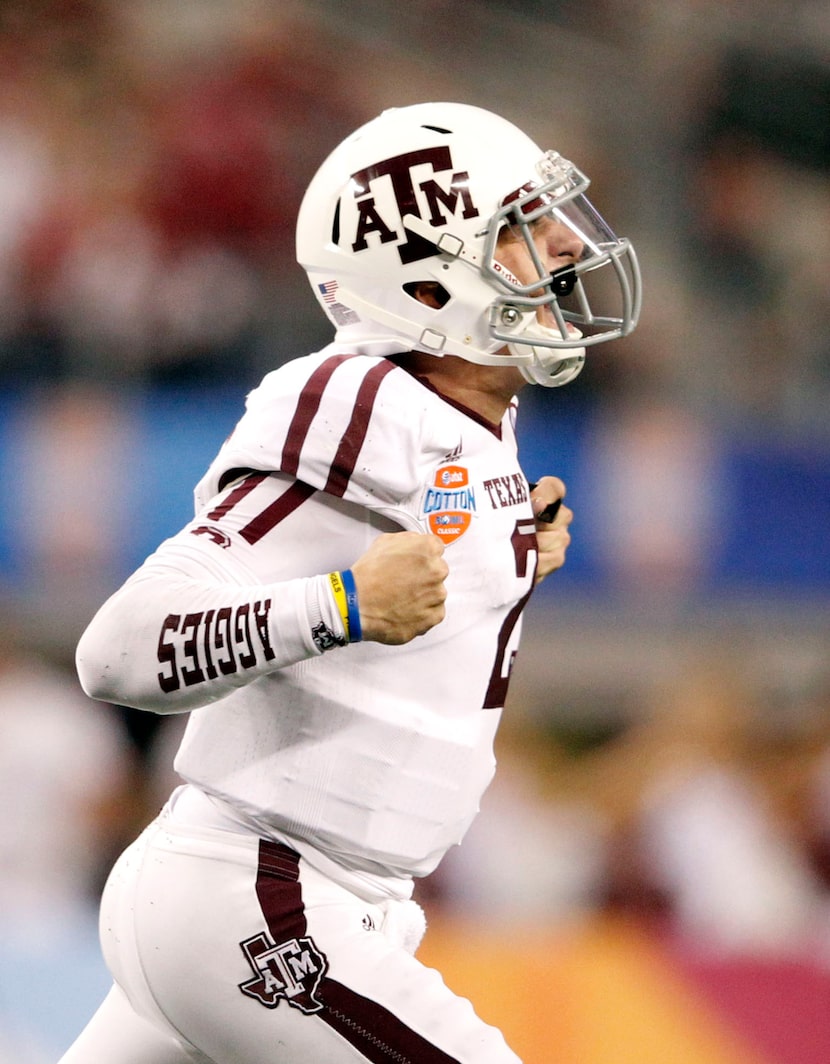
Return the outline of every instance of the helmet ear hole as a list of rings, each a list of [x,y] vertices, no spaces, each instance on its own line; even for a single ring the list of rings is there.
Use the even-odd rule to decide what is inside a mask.
[[[417,281],[406,283],[402,286],[407,295],[419,302],[437,309],[444,307],[449,301],[451,297],[450,293],[440,284],[434,281]]]

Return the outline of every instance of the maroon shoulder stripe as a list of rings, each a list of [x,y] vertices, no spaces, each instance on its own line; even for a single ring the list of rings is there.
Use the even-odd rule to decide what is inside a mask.
[[[324,391],[331,377],[339,365],[347,359],[354,356],[344,354],[328,358],[313,372],[300,393],[295,411],[287,433],[280,464],[280,470],[291,475],[296,475],[299,467],[300,454],[312,421],[320,405]]]
[[[311,486],[301,481],[297,480],[277,499],[268,506],[240,530],[240,535],[251,545],[256,543],[314,493],[315,489]]]
[[[309,1014],[308,1022],[323,1021],[359,1051],[369,1064],[458,1064],[457,1059],[448,1055],[429,1042],[381,1005],[355,992],[324,974],[313,993],[319,1005]],[[259,845],[259,860],[256,883],[256,893],[271,937],[278,950],[280,944],[298,941],[310,943],[299,875],[299,855],[286,846],[262,839]],[[323,948],[326,943],[315,943],[315,949]],[[324,961],[322,966],[327,972],[328,966]]]
[[[341,440],[330,470],[328,480],[324,490],[328,493],[340,497],[344,495],[366,436],[375,398],[383,378],[397,366],[392,362],[384,358],[367,373],[359,389],[350,421]]]
[[[226,497],[222,502],[207,515],[208,520],[218,520],[222,518],[268,476],[267,472],[252,473],[244,478]]]

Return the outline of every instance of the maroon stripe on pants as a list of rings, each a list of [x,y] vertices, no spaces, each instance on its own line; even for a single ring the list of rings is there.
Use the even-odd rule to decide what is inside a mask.
[[[408,1027],[394,1015],[380,1005],[356,993],[334,980],[325,977],[318,994],[325,1007],[318,1015],[357,1049],[373,1064],[458,1064],[457,1059],[446,1054]]]
[[[304,936],[306,932],[306,923],[299,878],[299,855],[288,847],[265,840],[260,840],[256,893],[270,932],[276,943]]]
[[[379,1004],[357,993],[325,975],[316,992],[317,999],[323,1003],[323,1008],[308,1017],[309,1023],[319,1019],[326,1023],[362,1054],[370,1064],[458,1064],[456,1058],[450,1057],[407,1026],[397,1017]],[[299,874],[299,855],[286,846],[262,839],[259,846],[259,863],[256,884],[256,893],[271,936],[276,944],[306,937],[308,932]],[[324,943],[315,943],[315,947],[324,953]],[[283,1002],[279,1007],[291,1007]]]

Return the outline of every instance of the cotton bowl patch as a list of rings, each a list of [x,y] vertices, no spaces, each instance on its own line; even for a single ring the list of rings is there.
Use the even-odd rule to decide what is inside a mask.
[[[422,511],[431,532],[447,543],[453,542],[466,532],[476,511],[475,493],[469,482],[469,476],[466,468],[455,464],[441,466],[435,473],[433,485],[428,488],[424,496]]]

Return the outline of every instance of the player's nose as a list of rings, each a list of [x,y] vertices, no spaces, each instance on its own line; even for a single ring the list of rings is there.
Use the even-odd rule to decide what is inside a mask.
[[[584,243],[572,229],[560,222],[553,222],[546,233],[546,248],[549,259],[553,261],[567,259],[573,262],[578,262],[582,255],[584,248]]]

